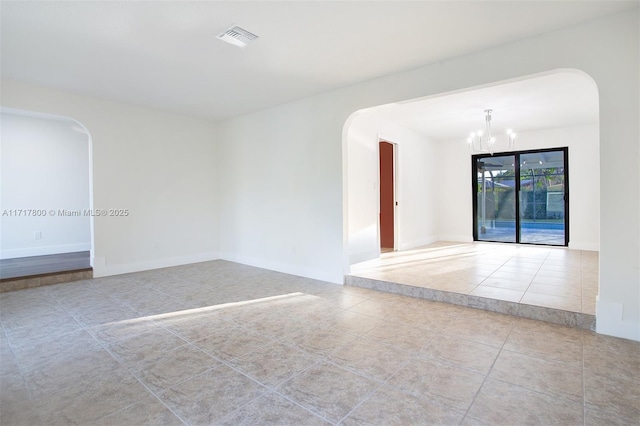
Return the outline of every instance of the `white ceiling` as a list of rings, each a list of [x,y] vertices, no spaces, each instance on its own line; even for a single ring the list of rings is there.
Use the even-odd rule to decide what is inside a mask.
[[[588,76],[577,72],[567,71],[537,76],[528,79],[424,99],[389,105],[369,110],[379,120],[393,123],[413,130],[437,141],[456,139],[465,140],[471,131],[485,130],[485,109],[493,109],[491,125],[494,135],[505,135],[508,128],[517,133],[537,130],[575,126],[598,123],[599,114],[597,86]]]
[[[638,1],[415,1],[411,2],[389,1],[275,1],[160,1],[150,2],[128,1],[44,1],[3,1],[1,5],[1,71],[3,77],[109,99],[145,105],[219,120],[263,109],[366,80],[510,42],[562,27],[637,7]],[[244,50],[216,39],[216,34],[235,23],[261,37]],[[483,106],[473,110],[474,120],[482,121]]]

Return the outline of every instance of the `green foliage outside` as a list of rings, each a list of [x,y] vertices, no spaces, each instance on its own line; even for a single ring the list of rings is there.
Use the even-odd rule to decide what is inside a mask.
[[[532,171],[528,169],[521,171],[520,206],[520,213],[523,220],[557,221],[563,219],[563,212],[558,207],[558,199],[562,200],[562,194],[564,190],[564,168],[543,168]],[[486,219],[495,219],[513,220],[515,216],[515,172],[511,170],[497,173],[492,180],[489,176],[486,183],[487,191],[485,202],[486,206]],[[482,206],[482,184],[479,178],[477,196],[478,206]]]

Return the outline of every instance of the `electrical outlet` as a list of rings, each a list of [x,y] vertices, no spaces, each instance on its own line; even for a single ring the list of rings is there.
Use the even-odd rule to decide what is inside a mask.
[[[40,231],[34,231],[33,234],[35,240],[42,239],[42,232]]]

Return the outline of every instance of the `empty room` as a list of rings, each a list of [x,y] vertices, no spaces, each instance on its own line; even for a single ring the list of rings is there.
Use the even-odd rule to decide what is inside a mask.
[[[640,13],[638,1],[104,1],[1,1],[0,172],[0,421],[1,425],[420,424],[488,424],[634,425],[640,422]]]

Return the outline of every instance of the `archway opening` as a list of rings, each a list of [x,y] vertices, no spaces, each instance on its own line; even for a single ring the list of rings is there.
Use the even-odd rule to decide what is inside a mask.
[[[0,204],[2,235],[0,257],[2,264],[2,291],[58,282],[65,273],[65,281],[91,277],[91,266],[93,239],[91,142],[90,134],[82,124],[72,119],[27,111],[3,108],[1,112],[2,126],[2,177],[2,194]]]
[[[595,315],[595,301],[598,290],[597,258],[599,249],[600,210],[599,105],[597,85],[589,76],[578,70],[558,70],[474,88],[360,110],[349,117],[344,129],[345,249],[345,270],[348,275],[354,265],[367,267],[385,265],[385,272],[374,276],[380,278],[394,276],[407,284],[430,282],[437,288],[470,296],[484,294],[496,299],[519,303],[533,284],[539,284],[536,289],[560,292],[546,295],[573,306],[571,310]],[[511,127],[518,132],[514,150],[523,151],[567,147],[571,188],[568,248],[556,248],[552,256],[574,257],[583,255],[592,268],[575,274],[589,277],[589,291],[566,291],[550,288],[554,280],[528,275],[525,284],[491,281],[490,275],[500,272],[488,265],[479,276],[459,262],[455,266],[444,262],[463,259],[486,267],[492,256],[501,260],[499,253],[508,249],[473,243],[473,196],[472,157],[475,153],[466,142],[469,132],[483,128],[485,109],[493,109],[493,126],[497,134]],[[381,253],[379,247],[378,196],[377,144],[380,139],[393,141],[397,146],[398,254]],[[438,252],[440,261],[431,260],[432,267],[416,273],[415,266],[429,261],[419,259],[422,252]],[[485,265],[477,253],[492,251]],[[390,273],[393,255],[397,258],[398,272]],[[454,246],[463,248],[450,258]],[[414,271],[401,270],[405,266]],[[541,305],[554,303],[543,301]]]

